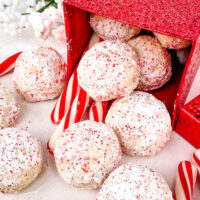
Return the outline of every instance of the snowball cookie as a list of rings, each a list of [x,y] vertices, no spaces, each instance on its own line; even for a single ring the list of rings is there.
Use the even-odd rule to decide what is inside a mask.
[[[187,40],[185,40],[178,38],[165,35],[153,32],[155,33],[153,33],[155,36],[159,41],[163,47],[170,49],[175,49],[177,50],[188,47],[190,44],[191,46],[191,41]]]
[[[159,42],[156,38],[152,36],[142,35],[143,36],[138,36],[132,39],[128,42],[135,50],[138,55],[141,69],[141,77],[137,89],[145,91],[148,91],[157,89],[161,87],[167,82],[168,82],[171,76],[172,72],[171,57],[167,50],[161,46]]]
[[[110,174],[108,178],[105,181],[98,195],[97,200],[173,200],[172,193],[170,190],[168,185],[164,179],[151,169],[144,167],[140,167],[132,163],[128,163],[122,165]]]
[[[66,82],[67,69],[65,64],[61,56],[53,49],[49,47],[39,47],[32,50],[28,50],[23,52],[18,58],[16,62],[13,76],[13,80],[15,87],[19,93],[21,93],[27,101],[32,102],[42,101],[47,100],[53,99],[60,95]]]
[[[6,127],[11,126],[15,121],[18,116],[19,112],[19,105],[16,101],[12,93],[4,87],[1,84],[0,87],[0,129],[2,129]]]
[[[121,151],[118,139],[111,128],[100,122],[93,122],[88,120],[73,124],[60,136],[56,142],[54,153],[57,168],[60,175],[66,183],[70,184],[75,187],[91,189],[95,189],[100,187],[104,180],[108,175],[112,171],[121,164],[121,157],[122,159]]]
[[[4,193],[11,192],[20,191],[28,186],[32,182],[33,182],[40,172],[41,171],[43,158],[42,157],[42,151],[40,142],[36,138],[32,136],[27,132],[14,128],[7,128],[0,131],[0,187],[0,191]]]
[[[164,104],[152,95],[148,93],[138,91],[134,92],[128,96],[122,98],[114,101],[106,117],[105,123],[113,128],[118,137],[122,147],[122,151],[129,155],[148,156],[153,155],[160,151],[164,146],[169,139],[172,131],[171,124],[171,119],[169,114]]]
[[[181,64],[186,64],[187,61],[190,54],[191,48],[189,47],[182,49],[176,51],[177,56],[180,63]]]
[[[136,27],[113,20],[105,17],[93,14],[90,14],[90,25],[93,29],[98,35],[101,38],[105,40],[119,39],[125,41],[139,34],[141,30],[140,28]]]
[[[119,40],[115,41],[111,40],[107,40],[96,44],[89,50],[85,54],[81,60],[77,71],[78,75],[78,80],[80,85],[88,94],[90,96],[97,101],[106,101],[124,96],[131,93],[137,86],[139,79],[139,69],[138,60],[137,56],[132,47],[125,43],[120,42]]]

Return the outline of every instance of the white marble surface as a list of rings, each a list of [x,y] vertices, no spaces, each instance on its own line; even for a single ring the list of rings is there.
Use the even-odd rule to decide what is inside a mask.
[[[10,74],[0,78],[0,82],[6,85],[7,87],[12,89],[21,106],[20,116],[15,126],[23,129],[27,127],[29,132],[41,140],[45,154],[45,161],[43,171],[33,184],[32,184],[25,190],[17,194],[0,194],[0,200],[64,200],[68,199],[75,200],[95,200],[97,195],[98,191],[89,191],[81,189],[76,189],[66,185],[58,175],[54,164],[53,157],[46,151],[46,144],[51,134],[55,131],[56,125],[52,124],[50,120],[50,114],[56,101],[56,100],[46,102],[34,103],[27,103],[19,96],[13,88],[12,81],[12,74]],[[174,190],[174,186],[178,163],[183,160],[191,160],[191,156],[195,149],[187,142],[174,132],[173,132],[171,140],[166,146],[158,155],[151,157],[133,157],[123,156],[123,162],[129,161],[148,166],[152,168],[165,178],[172,190]],[[39,45],[49,45],[58,50],[61,54],[65,54],[66,46],[65,44],[59,44],[52,39],[45,41],[33,38],[31,31],[26,33],[20,37],[16,38],[12,38],[4,34],[0,32],[0,63],[7,57],[16,52],[30,48]],[[200,70],[199,70],[189,94],[187,101],[200,94],[199,80],[200,78]],[[196,187],[195,191],[194,200],[199,199],[200,191],[200,187]]]

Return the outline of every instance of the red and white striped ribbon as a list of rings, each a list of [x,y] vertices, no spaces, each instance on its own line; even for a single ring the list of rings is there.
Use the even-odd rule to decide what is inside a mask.
[[[51,114],[51,119],[53,123],[57,124],[61,121],[65,114],[69,109],[72,104],[72,103],[80,88],[77,78],[77,71],[78,65],[77,65],[65,88],[63,92],[57,102]],[[101,39],[95,34],[93,34],[84,52],[84,53],[89,49],[95,44],[101,41]]]
[[[94,101],[91,106],[89,112],[88,119],[92,121],[103,122],[104,122],[107,111],[108,102],[106,101],[102,102],[98,101]]]
[[[174,199],[177,200],[192,200],[192,196],[194,188],[195,182],[196,182],[197,168],[195,165],[188,161],[183,161],[179,164],[178,168],[178,172],[176,181]]]
[[[199,149],[197,150],[195,151],[197,152],[194,152],[192,160],[195,165],[196,165],[198,170],[198,175],[200,179],[200,149]]]
[[[1,76],[8,73],[13,71],[15,66],[14,64],[16,60],[18,57],[22,52],[19,52],[11,56],[4,61],[0,64],[0,76]]]

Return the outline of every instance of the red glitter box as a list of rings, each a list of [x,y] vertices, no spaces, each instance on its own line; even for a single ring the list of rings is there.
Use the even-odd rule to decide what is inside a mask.
[[[180,115],[179,115],[175,130],[188,141],[192,144],[197,148],[200,148],[200,95],[194,99],[190,102],[181,108]]]
[[[172,126],[175,127],[177,119],[179,115],[180,109],[184,104],[189,91],[198,68],[200,65],[200,39],[199,35],[200,29],[200,16],[199,12],[200,8],[200,0],[175,0],[171,1],[167,0],[93,0],[65,0],[63,4],[64,6],[64,11],[66,31],[68,47],[68,52],[67,56],[68,64],[68,68],[72,71],[78,62],[89,39],[91,37],[92,31],[89,24],[89,12],[104,16],[124,23],[139,27],[143,29],[160,33],[192,41],[192,48],[187,62],[185,66],[181,66],[178,62],[173,62],[173,74],[171,79],[165,86],[158,90],[151,92],[154,95],[159,99],[164,102],[172,116]],[[177,130],[178,131],[183,128],[184,130],[184,125]],[[200,133],[200,125],[199,128]]]

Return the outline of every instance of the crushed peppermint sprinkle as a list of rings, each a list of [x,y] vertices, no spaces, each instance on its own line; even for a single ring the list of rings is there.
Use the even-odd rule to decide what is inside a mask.
[[[104,183],[98,195],[97,200],[133,200],[173,200],[172,193],[170,190],[168,185],[164,179],[151,169],[144,167],[140,167],[133,163],[127,163],[122,165],[110,174]]]
[[[123,41],[126,41],[131,38],[139,34],[141,30],[141,28],[136,27],[123,23],[107,18],[98,15],[90,14],[90,25],[93,29],[99,36],[101,38],[105,40],[113,40],[119,39]]]
[[[141,70],[141,77],[137,89],[145,91],[148,91],[157,89],[161,87],[166,83],[168,82],[171,76],[172,72],[171,56],[165,48],[161,46],[159,42],[155,37],[146,35],[141,35],[129,40],[128,44],[131,45],[136,52],[138,56],[140,64]]]
[[[16,128],[7,128],[0,131],[0,192],[12,192],[17,191],[19,185],[21,185],[24,181],[28,181],[32,178],[30,176],[36,177],[39,172],[34,170],[34,167],[41,165],[42,161],[42,155],[40,142],[35,138],[28,133],[29,132],[22,131]],[[31,173],[29,172],[32,170],[34,171]]]
[[[13,77],[13,81],[16,89],[24,96],[26,100],[31,102],[47,100],[53,99],[60,95],[64,87],[66,82],[67,70],[66,65],[63,60],[61,56],[53,49],[49,47],[41,47],[23,52],[18,58],[15,64],[15,68]]]
[[[109,173],[121,164],[121,160],[122,156],[121,150],[118,139],[111,128],[100,122],[92,122],[87,120],[77,123],[71,125],[59,138],[56,143],[54,154],[57,168],[60,175],[65,181],[65,182],[74,186],[75,187],[82,187],[90,189],[95,189],[100,187],[102,183]]]
[[[143,156],[154,155],[162,149],[166,143],[170,138],[172,130],[171,125],[171,119],[169,114],[164,104],[152,95],[148,93],[138,91],[134,92],[130,95],[114,101],[112,105],[107,114],[105,122],[108,126],[112,127],[115,132],[118,136],[122,147],[122,150],[126,153],[130,155],[136,155]]]
[[[18,115],[19,111],[19,105],[16,101],[12,93],[8,90],[2,85],[0,85],[0,129],[2,129],[6,127],[11,126],[15,121]]]
[[[184,40],[179,38],[174,37],[161,34],[153,32],[155,33],[153,33],[155,36],[159,41],[163,47],[170,49],[175,49],[177,50],[185,48],[189,46],[189,44],[190,46],[192,42],[188,40]]]
[[[27,125],[21,128],[20,129],[20,130],[25,131],[27,132],[30,127],[31,121],[29,119],[26,124]]]
[[[131,93],[137,86],[139,79],[139,72],[138,59],[136,54],[131,46],[118,40],[114,41],[110,40],[107,40],[96,44],[89,50],[85,54],[81,60],[77,71],[78,73],[78,80],[80,85],[88,94],[90,96],[97,101],[105,101],[121,97]]]

